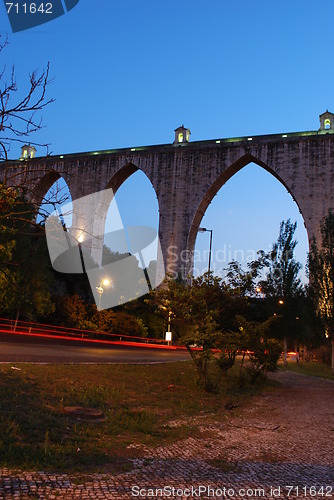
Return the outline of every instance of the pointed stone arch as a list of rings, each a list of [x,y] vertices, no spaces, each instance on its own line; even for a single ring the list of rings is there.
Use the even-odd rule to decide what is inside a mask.
[[[95,247],[91,249],[91,255],[96,262],[101,263],[102,261],[103,241],[104,239],[107,216],[111,202],[118,191],[127,181],[131,176],[137,172],[141,172],[149,183],[155,194],[158,211],[159,215],[159,201],[155,187],[145,169],[138,166],[132,162],[128,162],[114,173],[112,173],[106,181],[95,212],[95,216],[91,220],[91,234],[97,235],[101,235],[101,240],[99,245],[95,239]],[[157,258],[161,260],[161,255],[159,255],[159,244]],[[87,220],[89,216],[87,213]]]
[[[90,230],[92,235],[104,235],[105,231],[105,226],[108,210],[114,196],[118,190],[126,181],[129,177],[139,170],[137,166],[131,162],[128,162],[119,169],[119,170],[110,175],[110,178],[101,190],[105,193],[99,198],[99,202],[96,208],[96,213],[92,221],[92,227]],[[96,249],[92,249],[92,257],[98,262],[100,262],[102,257],[102,247],[100,244]],[[103,237],[102,239],[102,245],[103,243]]]
[[[53,170],[49,170],[43,177],[41,177],[35,186],[32,191],[32,195],[33,201],[39,207],[47,193],[54,183],[61,178],[61,175],[57,172]]]
[[[70,187],[67,182],[65,176],[53,170],[50,170],[42,177],[38,181],[31,190],[28,195],[28,199],[32,202],[35,208],[35,213],[37,222],[40,217],[43,219],[49,215],[53,210],[65,204],[67,205],[71,205],[72,199]],[[58,200],[50,200],[49,204],[46,196],[54,184],[61,179],[66,185],[66,190],[64,193],[64,186],[61,186],[57,197],[59,194]],[[46,210],[42,210],[43,204]],[[65,192],[67,196],[63,196]],[[69,213],[71,215],[71,209]]]
[[[187,253],[191,258],[191,262],[188,263],[189,274],[192,274],[193,266],[193,255],[195,247],[198,230],[205,213],[210,204],[221,188],[238,172],[251,163],[253,163],[264,169],[282,184],[295,202],[304,221],[304,225],[309,238],[309,236],[303,214],[299,204],[292,191],[282,177],[278,173],[265,163],[258,158],[247,153],[234,162],[222,172],[218,176],[214,182],[210,185],[199,204],[196,210],[191,223],[187,243]]]
[[[127,180],[130,177],[136,172],[140,170],[144,173],[149,180],[150,180],[146,173],[133,163],[132,162],[128,162],[113,175],[106,186],[106,190],[107,189],[111,188],[115,195],[118,190]]]

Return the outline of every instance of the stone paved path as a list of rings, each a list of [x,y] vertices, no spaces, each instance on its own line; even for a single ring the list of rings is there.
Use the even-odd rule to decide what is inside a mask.
[[[133,469],[129,472],[116,475],[96,474],[81,482],[79,477],[52,474],[45,472],[14,472],[7,470],[0,470],[0,499],[113,499],[150,498],[174,498],[178,499],[195,498],[253,498],[334,499],[334,382],[304,376],[286,372],[273,375],[284,385],[280,389],[257,396],[251,409],[238,409],[230,413],[230,418],[222,422],[212,421],[206,417],[194,419],[193,423],[202,434],[168,446],[144,450],[144,458],[133,460]],[[173,426],[183,422],[172,422]]]

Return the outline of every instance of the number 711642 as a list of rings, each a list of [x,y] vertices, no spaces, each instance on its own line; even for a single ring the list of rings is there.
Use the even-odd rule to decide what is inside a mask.
[[[32,3],[22,3],[24,4],[6,2],[6,6],[8,15],[11,11],[17,14],[33,14],[37,13],[48,14],[52,14],[52,3],[38,3],[40,4]]]
[[[285,486],[287,497],[293,496],[295,497],[299,497],[309,498],[313,497],[318,499],[323,497],[326,498],[334,498],[334,491],[332,486],[325,485],[327,486],[318,486],[320,487],[312,486],[306,486],[302,487],[296,486]]]

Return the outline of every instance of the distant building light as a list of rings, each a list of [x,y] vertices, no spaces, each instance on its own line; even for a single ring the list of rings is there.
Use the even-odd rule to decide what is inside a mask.
[[[190,140],[190,130],[188,129],[182,124],[183,125],[174,130],[175,134],[175,138],[174,143],[175,145],[180,144],[188,143]]]
[[[34,147],[29,144],[21,147],[21,155],[20,160],[22,160],[30,158],[34,158],[36,152],[36,148]]]
[[[326,112],[321,114],[319,117],[320,123],[320,129],[318,130],[333,130],[334,128],[334,114],[326,110]]]

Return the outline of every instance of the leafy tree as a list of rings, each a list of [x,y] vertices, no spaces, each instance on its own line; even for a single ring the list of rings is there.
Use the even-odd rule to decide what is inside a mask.
[[[265,253],[262,251],[258,251],[258,257],[256,260],[252,261],[247,264],[247,270],[243,269],[238,261],[234,261],[229,262],[226,272],[227,283],[231,288],[239,293],[241,297],[253,296],[257,285],[257,279],[267,263],[267,259]]]
[[[52,276],[46,246],[44,229],[35,220],[35,207],[28,203],[23,195],[28,192],[28,186],[22,182],[23,175],[10,174],[10,165],[5,161],[1,170],[0,199],[0,303],[1,313],[17,318],[21,316],[30,320],[49,315],[54,309],[54,305],[51,299],[50,290],[52,282]],[[14,67],[4,65],[0,70],[0,159],[7,160],[10,148],[13,143],[24,143],[29,139],[31,144],[48,147],[31,141],[30,136],[42,128],[41,112],[54,100],[47,98],[47,90],[50,83],[49,70],[49,64],[44,71],[33,71],[29,76],[29,82],[23,92],[17,85]],[[2,56],[9,40],[0,36],[0,56]],[[25,169],[23,162],[21,172]]]
[[[21,316],[29,320],[47,316],[53,311],[54,307],[51,299],[50,288],[52,279],[44,232],[44,228],[29,224],[33,213],[33,207],[14,189],[0,183],[0,204],[1,208],[0,219],[0,306],[1,312],[17,319]]]
[[[271,329],[272,323],[276,321],[275,317],[270,318],[264,322],[260,322],[246,321],[243,317],[238,317],[240,331],[243,337],[241,343],[243,347],[243,356],[240,371],[240,383],[242,380],[242,372],[243,364],[246,353],[248,354],[250,365],[248,369],[250,376],[251,383],[255,383],[260,377],[266,377],[268,371],[276,371],[278,360],[281,354],[281,346],[279,342],[269,336]]]
[[[1,184],[0,185],[0,233],[1,237],[0,242],[0,284],[2,290],[6,288],[9,273],[7,267],[8,262],[12,259],[12,255],[15,247],[15,236],[16,232],[15,229],[8,224],[9,215],[12,213],[17,197],[16,191]]]
[[[103,338],[103,332],[121,335],[143,337],[147,337],[147,330],[141,319],[135,317],[135,316],[124,311],[116,311],[109,309],[98,311],[95,304],[87,304],[79,295],[63,295],[56,298],[56,305],[57,323],[69,327],[94,331],[98,330],[98,323],[100,332],[97,338]]]
[[[180,280],[174,280],[169,277],[164,286],[151,292],[150,295],[153,298],[150,305],[155,307],[155,313],[163,319],[166,325],[170,319],[173,335],[173,340],[178,340],[185,335],[192,331],[193,327],[191,317],[190,289],[189,284]]]
[[[219,332],[216,320],[218,314],[217,307],[217,295],[220,289],[220,279],[213,277],[211,272],[189,282],[169,279],[166,286],[152,292],[155,302],[165,319],[172,316],[172,333],[185,344],[198,372],[199,380],[207,391],[215,391],[215,385],[211,376],[210,369],[214,361],[212,348],[217,346]]]
[[[121,336],[147,337],[147,329],[143,323],[142,320],[124,311],[103,310],[99,312],[95,307],[95,312],[92,319],[97,325],[98,321],[97,316],[99,313],[100,319],[99,317],[100,330],[109,333],[115,334]]]
[[[167,319],[170,312],[172,319],[172,331],[177,333],[179,339],[185,344],[198,372],[200,382],[207,392],[217,392],[221,377],[234,365],[237,349],[240,348],[238,330],[235,326],[235,315],[239,309],[236,305],[240,304],[240,297],[236,294],[218,277],[214,277],[212,273],[205,273],[204,275],[193,279],[191,283],[179,281],[169,280],[167,287],[154,292],[155,300]]]
[[[298,223],[291,223],[289,218],[287,221],[281,221],[278,239],[273,245],[272,250],[267,255],[267,261],[269,269],[266,275],[266,279],[261,283],[264,293],[269,297],[279,297],[284,299],[288,299],[295,296],[301,287],[301,282],[298,275],[301,268],[301,264],[295,260],[294,255],[295,248],[298,242],[294,238],[294,234]]]
[[[298,223],[292,223],[289,218],[287,221],[282,221],[280,225],[279,235],[277,240],[273,245],[272,250],[266,256],[268,270],[264,279],[259,282],[262,290],[267,299],[270,311],[270,316],[275,313],[281,317],[280,326],[283,334],[284,350],[284,361],[286,364],[287,356],[287,338],[293,338],[297,327],[296,318],[296,299],[302,297],[303,291],[301,282],[298,276],[302,265],[294,259],[294,253],[297,242],[293,237]]]
[[[314,301],[319,318],[321,319],[326,338],[331,341],[332,349],[332,359],[331,368],[334,375],[334,214],[330,210],[328,214],[324,219],[321,225],[321,241],[317,242],[314,237],[311,242],[308,263],[310,282],[310,294]]]
[[[228,369],[232,368],[235,362],[238,352],[244,349],[244,339],[242,333],[240,330],[236,331],[221,331],[218,341],[217,346],[220,350],[220,354],[217,360],[217,363],[220,369],[226,377]]]
[[[185,282],[181,280],[168,279],[166,286],[152,292],[153,302],[155,304],[157,313],[161,315],[167,324],[169,315],[171,319],[173,335],[173,339],[183,339],[188,335],[193,335],[194,329],[198,329],[198,325],[203,324],[203,332],[205,329],[205,321],[202,317],[206,310],[213,317],[219,330],[230,331],[238,331],[235,315],[247,308],[247,301],[238,293],[225,284],[221,278],[213,276],[212,272],[203,275],[197,278],[193,278],[191,282]]]
[[[77,294],[71,295],[64,294],[56,298],[56,323],[64,326],[73,328],[95,330],[97,329],[95,322],[90,319],[93,313],[91,305],[87,305],[81,297]]]
[[[152,293],[129,302],[115,309],[115,311],[125,311],[139,319],[140,319],[147,329],[147,334],[149,338],[164,339],[165,333],[167,329],[168,313],[163,317],[161,309],[157,308],[156,304]]]

